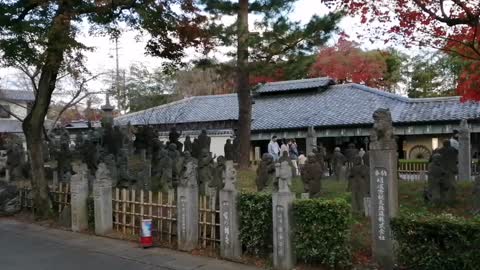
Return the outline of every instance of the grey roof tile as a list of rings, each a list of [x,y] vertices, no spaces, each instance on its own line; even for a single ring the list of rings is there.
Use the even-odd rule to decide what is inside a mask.
[[[334,83],[332,79],[328,77],[322,77],[318,78],[305,79],[285,81],[265,83],[258,88],[256,92],[259,93],[284,92],[307,89],[313,89],[318,88],[325,87]]]
[[[22,133],[23,131],[21,122],[17,120],[5,119],[1,119],[0,122],[0,133]]]
[[[464,119],[475,119],[480,117],[480,104],[471,102],[461,103],[458,97],[418,99],[410,99],[357,84],[330,85],[327,90],[312,92],[302,92],[280,93],[274,95],[260,96],[255,98],[252,115],[252,130],[260,130],[316,127],[360,125],[369,125],[373,123],[372,114],[377,108],[389,108],[391,112],[394,123],[410,123],[444,121],[454,121]],[[116,124],[127,124],[129,120],[134,125],[144,124],[200,122],[211,121],[234,120],[238,119],[238,104],[236,94],[226,95],[193,97],[176,102],[116,118]]]
[[[0,100],[20,101],[25,101],[30,102],[35,100],[35,97],[33,92],[32,91],[14,90],[0,89]]]

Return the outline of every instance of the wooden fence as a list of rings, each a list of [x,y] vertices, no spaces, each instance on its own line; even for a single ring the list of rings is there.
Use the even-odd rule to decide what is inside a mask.
[[[218,198],[217,194],[210,196],[200,196],[199,203],[199,242],[201,247],[205,248],[209,247],[214,249],[219,248],[220,244],[220,212]]]
[[[141,224],[141,219],[152,219],[152,233],[157,243],[172,246],[176,246],[176,236],[177,232],[176,219],[176,210],[175,193],[173,189],[168,192],[158,192],[130,189],[123,189],[115,188],[113,202],[113,218],[114,230],[121,233],[126,236],[130,235],[136,237],[140,236]]]
[[[399,160],[398,169],[399,178],[402,180],[411,181],[426,181],[427,179],[428,164],[428,160]]]
[[[51,198],[53,204],[53,208],[59,216],[65,207],[70,205],[71,198],[70,187],[70,183],[60,183],[57,185],[49,185],[49,194]],[[23,209],[32,209],[33,205],[33,200],[31,184],[27,183],[23,183],[18,186],[20,197],[20,204]]]

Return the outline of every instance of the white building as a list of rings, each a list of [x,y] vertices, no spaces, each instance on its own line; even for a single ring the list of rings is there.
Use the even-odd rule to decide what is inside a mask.
[[[12,133],[23,136],[22,123],[19,119],[24,119],[27,115],[31,104],[35,99],[33,92],[29,91],[14,90],[10,90],[0,89],[0,134],[7,133]]]

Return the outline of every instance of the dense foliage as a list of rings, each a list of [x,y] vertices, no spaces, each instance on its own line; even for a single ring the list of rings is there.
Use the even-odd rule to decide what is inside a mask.
[[[244,251],[248,254],[259,256],[264,256],[269,254],[272,250],[273,241],[272,238],[272,199],[271,194],[265,193],[241,193],[239,197],[238,206],[240,217],[240,238]]]
[[[293,208],[293,212],[295,224],[295,236],[294,236],[296,256],[300,260],[311,263],[317,263],[331,267],[344,266],[349,265],[351,261],[350,245],[349,245],[351,221],[350,206],[346,201],[341,199],[331,200],[310,199],[308,200],[298,200],[294,202]]]
[[[428,216],[415,216],[411,215],[393,219],[391,223],[394,236],[398,244],[398,257],[399,263],[407,269],[429,270],[446,269],[461,269],[470,270],[477,269],[480,264],[480,219],[468,220],[450,215]]]
[[[376,1],[354,0],[323,0],[326,4],[340,8],[353,15],[361,17],[361,22],[370,25],[366,28],[372,38],[378,39],[381,35],[386,42],[391,42],[395,44],[402,43],[407,46],[417,45],[422,46],[427,46],[444,51],[451,55],[461,58],[464,62],[458,84],[457,91],[466,99],[480,100],[479,86],[480,82],[480,30],[479,26],[480,12],[480,0],[457,0],[453,1],[435,0],[406,0],[398,1],[384,0]]]

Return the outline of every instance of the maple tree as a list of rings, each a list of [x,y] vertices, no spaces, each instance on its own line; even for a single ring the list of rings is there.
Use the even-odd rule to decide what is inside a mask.
[[[310,77],[323,77],[327,76],[333,78],[339,83],[346,83],[350,82],[359,83],[378,88],[391,89],[398,81],[400,77],[390,75],[398,71],[399,66],[394,61],[395,65],[389,64],[388,60],[395,56],[392,52],[375,50],[373,51],[362,51],[355,42],[349,41],[344,38],[340,38],[336,45],[322,49],[318,55],[316,60],[310,69]]]
[[[449,54],[463,59],[462,71],[456,91],[463,96],[464,100],[480,100],[480,9],[480,0],[401,0],[397,1],[387,0],[368,1],[364,0],[323,0],[327,5],[343,9],[350,14],[360,16],[362,23],[369,24],[369,32],[371,36],[378,39],[382,35],[386,42],[402,43],[408,46],[416,45],[432,47],[443,51]]]

